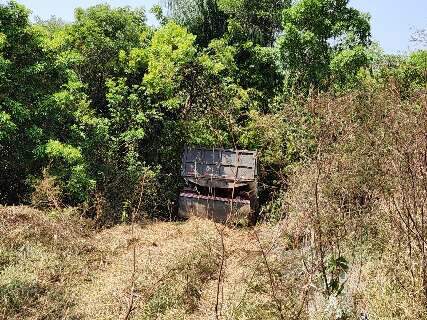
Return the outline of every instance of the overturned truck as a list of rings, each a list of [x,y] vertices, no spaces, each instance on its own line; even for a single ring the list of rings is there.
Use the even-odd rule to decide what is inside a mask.
[[[188,147],[184,150],[182,157],[181,174],[187,184],[179,197],[179,215],[183,217],[194,215],[210,218],[218,222],[245,222],[251,224],[256,221],[258,201],[257,194],[257,152],[245,150],[192,148]]]

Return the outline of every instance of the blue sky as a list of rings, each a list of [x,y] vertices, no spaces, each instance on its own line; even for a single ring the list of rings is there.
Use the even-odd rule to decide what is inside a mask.
[[[427,0],[350,0],[350,5],[360,10],[369,13],[371,17],[373,39],[378,41],[387,53],[404,53],[418,48],[410,41],[410,35],[417,29],[427,29]],[[25,5],[33,11],[33,15],[46,19],[53,15],[61,18],[66,21],[72,21],[75,7],[81,7],[85,8],[100,3],[108,3],[114,6],[121,6],[128,5],[134,7],[143,7],[147,9],[160,2],[157,0],[62,0],[19,0],[17,1]],[[156,20],[149,14],[149,23],[154,24]],[[5,3],[7,0],[0,0],[0,3]],[[160,0],[162,4],[165,0]]]

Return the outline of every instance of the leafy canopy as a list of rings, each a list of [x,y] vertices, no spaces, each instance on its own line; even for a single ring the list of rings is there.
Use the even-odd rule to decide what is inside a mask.
[[[289,8],[283,11],[283,34],[279,40],[280,53],[283,65],[291,84],[301,88],[307,89],[311,87],[323,89],[327,89],[333,74],[337,76],[339,80],[345,81],[343,75],[357,73],[359,68],[367,65],[366,53],[362,50],[370,43],[370,30],[369,17],[348,6],[348,0],[301,0]]]

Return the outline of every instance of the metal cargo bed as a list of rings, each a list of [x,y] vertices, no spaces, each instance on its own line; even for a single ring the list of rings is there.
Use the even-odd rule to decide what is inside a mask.
[[[198,185],[207,187],[224,188],[233,188],[245,185],[256,180],[257,176],[257,151],[221,149],[186,148],[183,153],[182,160],[181,174],[186,180]]]
[[[256,217],[254,213],[257,209],[257,152],[246,150],[220,149],[214,148],[210,149],[186,147],[182,155],[181,174],[188,185],[179,196],[179,216],[186,217],[193,215],[210,218],[218,222],[235,222],[245,220],[252,223]]]

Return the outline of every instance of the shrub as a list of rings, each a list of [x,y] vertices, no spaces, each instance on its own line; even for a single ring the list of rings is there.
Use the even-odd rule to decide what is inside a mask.
[[[45,168],[43,171],[43,177],[35,181],[34,185],[34,190],[31,196],[31,202],[34,207],[40,209],[60,209],[62,202],[62,191],[59,185],[58,186],[57,178],[49,174],[48,169]]]
[[[423,242],[427,234],[425,228],[421,227],[425,208],[425,160],[426,106],[418,92],[402,98],[394,86],[388,84],[383,87],[365,87],[361,90],[336,98],[323,93],[307,103],[315,118],[313,129],[316,142],[315,158],[295,170],[289,182],[290,189],[282,198],[286,204],[282,210],[288,210],[289,227],[288,232],[297,246],[310,245],[309,260],[312,264],[312,271],[317,277],[318,295],[324,298],[314,300],[318,308],[327,314],[328,304],[334,296],[335,313],[339,311],[341,319],[366,311],[381,319],[390,317],[401,318],[421,317],[426,310],[421,306],[427,297],[424,261],[425,257],[419,244]],[[366,277],[363,289],[357,290],[347,282],[339,293],[332,290],[334,282],[328,267],[328,257],[347,257],[350,269],[357,268],[360,277]],[[383,305],[379,304],[381,294],[373,298],[370,285],[379,280],[390,293],[384,293]],[[386,307],[388,294],[399,297],[401,307],[395,306]],[[365,260],[371,260],[369,270],[364,268]],[[379,267],[378,273],[371,272]]]

